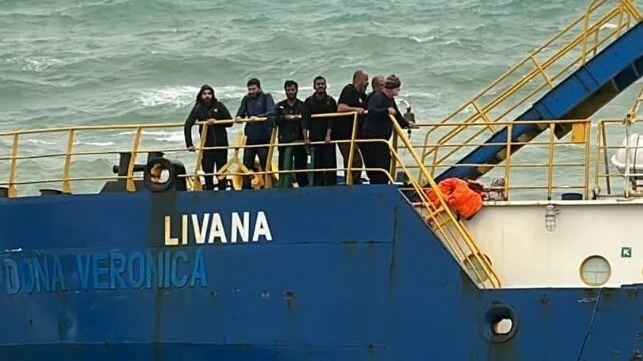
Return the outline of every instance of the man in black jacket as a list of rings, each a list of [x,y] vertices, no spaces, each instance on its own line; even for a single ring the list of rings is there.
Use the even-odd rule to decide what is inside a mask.
[[[337,165],[335,147],[331,142],[332,124],[332,118],[320,118],[312,119],[311,115],[329,113],[335,113],[337,110],[337,104],[333,97],[326,93],[326,79],[318,75],[313,82],[315,93],[306,99],[302,108],[302,126],[305,142],[325,142],[322,144],[316,144],[312,145],[313,157],[313,167],[315,170],[320,169],[336,169]],[[337,184],[337,177],[336,170],[330,171],[317,171],[313,173],[313,185],[318,186],[332,186]]]
[[[368,102],[368,114],[360,135],[362,139],[374,139],[381,140],[381,142],[365,142],[360,144],[360,147],[366,168],[379,169],[390,171],[391,156],[389,147],[385,142],[391,138],[393,127],[392,120],[390,119],[391,114],[402,128],[414,127],[414,124],[406,121],[400,113],[395,101],[394,97],[398,95],[401,87],[401,82],[397,76],[393,75],[389,75],[385,80],[384,89],[372,95]],[[366,171],[371,184],[386,184],[390,180],[385,172],[375,171]]]
[[[228,110],[225,105],[216,99],[214,89],[207,84],[202,86],[196,98],[196,101],[184,125],[184,134],[186,146],[190,151],[195,151],[195,147],[192,140],[192,128],[196,121],[203,122],[207,121],[208,127],[204,147],[228,147],[227,128],[232,126],[232,118]],[[201,164],[203,171],[209,175],[205,176],[205,190],[214,190],[214,175],[210,175],[215,172],[215,165],[217,170],[221,169],[227,162],[228,152],[228,148],[224,149],[208,149],[204,150],[202,155]],[[218,182],[218,190],[225,190],[225,177]],[[230,122],[223,124],[219,123],[215,120],[226,120]],[[202,134],[203,125],[199,123],[199,134]]]
[[[296,142],[303,142],[303,134],[301,126],[301,109],[303,102],[297,98],[298,88],[298,84],[293,80],[287,80],[284,84],[284,88],[287,98],[276,104],[274,121],[278,128],[279,154],[279,170],[305,170],[307,165],[307,153],[304,145],[295,145],[287,146],[281,145]],[[309,183],[307,172],[296,172],[295,177],[299,187],[306,187]],[[291,182],[292,174],[286,173],[280,173],[280,186],[286,186]]]

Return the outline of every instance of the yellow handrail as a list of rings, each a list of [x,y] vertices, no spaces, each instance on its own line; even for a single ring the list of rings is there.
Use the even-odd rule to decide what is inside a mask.
[[[0,161],[9,161],[8,197],[17,197],[16,185],[62,182],[63,193],[71,192],[71,183],[86,180],[122,179],[127,183],[127,191],[136,191],[134,181],[141,178],[134,175],[137,154],[160,150],[142,148],[143,139],[148,129],[177,127],[183,130],[183,123],[112,126],[88,126],[55,128],[0,133],[14,140],[10,156],[0,156]],[[413,203],[421,212],[425,212],[426,219],[440,239],[462,266],[468,268],[475,283],[480,287],[501,287],[499,277],[463,222],[459,221],[444,199],[427,166],[422,162],[420,154],[427,146],[444,148],[465,146],[459,143],[436,145],[423,144],[414,146],[396,121],[392,119],[394,132],[393,145],[387,142],[392,156],[391,169],[372,170],[384,172],[391,182],[396,182],[395,169],[400,169],[404,174],[409,185],[418,198],[418,202]],[[508,155],[502,171],[505,181],[502,191],[506,194],[515,189],[545,189],[547,197],[551,199],[555,189],[566,189],[570,186],[558,188],[554,181],[556,167],[582,166],[584,170],[583,184],[577,188],[584,190],[585,199],[588,199],[590,162],[589,157],[589,147],[591,131],[589,118],[577,120],[496,122],[493,125],[511,127],[522,124],[531,124],[550,131],[545,142],[533,141],[528,144],[547,150],[546,164],[517,163],[511,155],[512,147],[528,145],[525,140],[509,138],[507,142],[501,144]],[[117,150],[99,151],[74,151],[74,142],[79,132],[97,130],[113,131],[123,129],[132,130],[134,137],[129,151],[132,155],[125,176],[104,177],[95,175],[91,177],[74,177],[71,173],[76,155],[95,156],[101,154],[117,154]],[[18,161],[52,157],[64,157],[62,179],[16,180]],[[19,155],[19,149],[30,150],[19,146],[20,137],[31,134],[49,134],[59,132],[67,135],[65,152],[37,155]],[[352,162],[348,162],[347,166],[328,169],[284,170],[272,169],[272,162],[268,161],[266,169],[256,172],[242,169],[238,172],[217,170],[216,176],[266,175],[265,185],[270,188],[271,177],[301,172],[346,171],[348,185],[350,181]],[[511,186],[512,171],[522,167],[546,167],[545,185],[541,187],[531,186]],[[573,147],[566,150],[566,156],[575,148],[582,152],[583,162],[573,163],[568,161],[556,163],[553,152],[561,146]],[[249,146],[241,143],[226,147],[204,147],[205,133],[200,136],[197,157],[206,149],[225,149],[267,146],[275,149],[277,132],[273,132],[270,144]],[[552,134],[557,125],[573,126],[572,141],[557,140]],[[186,170],[192,192],[200,190],[200,162],[196,163],[194,172]],[[332,141],[333,145],[350,141],[352,153],[360,143],[373,141],[356,139],[357,130],[353,127],[353,139],[345,141]],[[425,194],[425,188],[433,189],[439,200],[439,206],[434,206]],[[330,117],[344,117],[351,114],[355,120],[356,112],[314,115],[313,118]],[[458,124],[435,124],[419,123],[420,128],[454,127]],[[185,147],[177,148],[159,149],[165,153],[187,153]],[[487,128],[486,123],[472,124],[468,127]],[[632,111],[638,109],[643,93],[643,89]],[[398,150],[397,142],[410,159],[406,159]],[[599,133],[605,123],[601,121],[599,125]],[[473,266],[474,261],[479,265],[480,270]],[[312,145],[324,143],[313,141]],[[466,145],[479,146],[485,143]],[[452,166],[450,163],[439,166]],[[288,145],[305,144],[301,142]],[[426,184],[420,179],[427,179]],[[234,122],[230,120],[221,122]]]
[[[166,129],[171,126],[182,128],[182,123],[165,123],[161,124],[150,124],[131,126],[106,126],[46,129],[42,130],[43,135],[58,131],[68,135],[66,151],[35,155],[31,154],[18,155],[19,141],[14,142],[11,156],[4,157],[0,154],[0,161],[10,160],[9,184],[14,192],[15,186],[26,182],[16,180],[16,168],[20,160],[34,160],[41,158],[64,157],[65,161],[63,168],[63,192],[70,193],[71,163],[74,158],[85,156],[108,155],[121,154],[122,150],[87,151],[73,149],[73,142],[80,128],[84,131],[107,129],[109,131],[120,129],[134,129],[134,141],[130,150],[134,155],[128,165],[127,169],[133,168],[135,161],[135,155],[160,150],[156,149],[145,149],[141,147],[142,139],[149,129],[158,127]],[[548,167],[548,179],[552,179],[551,174],[555,167],[568,166],[584,166],[587,174],[586,160],[580,163],[558,162],[556,164],[520,163],[513,164],[508,158],[506,164],[497,166],[505,169],[506,190],[531,189],[547,189],[548,195],[552,195],[552,190],[569,188],[570,186],[560,187],[549,181],[546,185],[538,187],[532,185],[515,187],[509,185],[510,181],[509,168],[516,170],[521,168],[538,167]],[[549,147],[550,159],[553,154],[553,150],[561,146],[581,144],[577,141],[558,141],[555,145],[551,136],[548,141],[542,142],[537,139],[528,143],[519,139],[509,139],[507,144],[501,143],[509,152],[511,147],[528,145],[533,147],[544,146]],[[200,155],[202,151],[209,149],[232,149],[257,147],[261,145],[249,146],[242,144],[225,147],[205,147],[200,140],[196,154],[197,161],[194,165],[193,171],[189,171],[192,181],[191,187],[195,190],[200,190]],[[552,129],[555,125],[582,125],[582,128],[589,128],[588,120],[568,120],[566,121],[534,121],[497,122],[497,126],[511,126],[523,124],[528,124]],[[439,147],[447,149],[468,146],[486,146],[495,145],[482,142],[469,144],[455,143],[440,145],[433,144],[416,146],[419,155],[426,147]],[[38,131],[28,130],[29,131],[6,132],[2,134],[16,138],[25,134],[34,134]],[[159,149],[165,153],[179,153],[188,154],[184,148],[179,147]],[[452,127],[458,125],[452,124],[426,124],[417,124],[422,128],[429,128]],[[458,164],[442,163],[444,164],[426,166],[427,170],[431,167],[470,166],[472,164]],[[131,172],[127,178],[131,188],[135,178]],[[347,175],[352,174],[352,163],[347,163]],[[418,170],[419,166],[415,164],[409,164],[406,168]],[[470,124],[471,128],[481,127],[485,128],[486,124]],[[393,163],[389,171],[394,175],[397,165]],[[334,113],[327,116],[345,116],[347,113]],[[423,179],[426,175],[421,172],[417,174],[418,179]],[[393,143],[397,142],[398,134],[394,133]],[[353,147],[354,156],[358,156],[357,147]],[[587,192],[587,186],[582,185],[577,188],[583,189]],[[269,162],[266,172],[272,170]],[[251,174],[246,170],[242,170],[242,174]],[[76,182],[83,177],[73,177]],[[351,185],[351,180],[347,176],[347,183]],[[272,141],[273,149],[276,142]],[[489,166],[476,164],[475,166]],[[29,180],[29,184],[36,183]],[[221,172],[218,176],[224,176]],[[583,184],[588,183],[584,179]],[[234,174],[229,171],[228,175]]]
[[[146,152],[159,151],[159,149],[142,149],[144,131],[155,128],[183,127],[183,123],[153,124],[117,126],[89,126],[52,128],[40,130],[26,130],[11,132],[2,132],[0,136],[14,136],[11,157],[7,158],[11,161],[10,168],[9,185],[13,192],[10,197],[16,196],[16,184],[32,184],[56,182],[62,182],[64,193],[71,193],[71,182],[86,180],[120,179],[126,181],[126,191],[136,191],[135,180],[141,179],[134,175],[137,154]],[[332,113],[315,115],[314,118],[331,117],[343,117],[353,114],[352,139],[345,141],[331,141],[335,144],[350,141],[351,149],[349,157],[358,156],[357,150],[359,143],[377,141],[382,141],[387,143],[395,164],[399,165],[430,215],[427,219],[447,248],[451,250],[459,263],[464,265],[468,257],[475,259],[482,267],[482,271],[472,268],[472,275],[475,282],[481,287],[500,287],[499,279],[478,248],[471,235],[456,218],[432,181],[429,185],[437,193],[441,203],[440,209],[436,209],[427,199],[419,179],[412,174],[402,158],[386,140],[357,140],[357,112],[349,113]],[[103,177],[99,176],[85,177],[73,177],[71,173],[74,164],[73,160],[75,156],[84,155],[94,156],[101,153],[96,151],[74,151],[74,140],[80,132],[96,130],[114,131],[123,129],[133,130],[134,135],[131,147],[129,151],[131,155],[125,176]],[[64,157],[62,179],[53,179],[20,181],[16,181],[17,162],[22,159],[50,158],[51,157]],[[57,132],[67,135],[65,152],[41,155],[27,155],[20,157],[18,153],[18,138],[27,134],[51,134]],[[188,171],[183,177],[188,178],[193,192],[201,189],[199,180],[200,160],[204,150],[211,149],[268,146],[273,150],[276,145],[276,131],[273,131],[270,144],[262,145],[246,145],[240,143],[234,146],[220,147],[204,147],[208,123],[202,123],[203,127],[196,156],[197,160],[194,173]],[[298,171],[272,169],[270,160],[266,168],[255,173],[242,168],[240,172],[231,172],[227,169],[217,170],[216,176],[223,174],[241,176],[249,174],[270,176],[263,182],[270,188],[270,178],[285,173],[294,173]],[[403,144],[425,176],[429,173],[419,161],[419,157],[398,124],[394,122],[394,128],[397,139],[401,139]],[[308,172],[334,171],[345,170],[347,175],[347,183],[351,185],[352,158],[345,168],[302,170]],[[365,169],[369,171],[380,171],[385,173],[391,182],[396,182],[389,169]],[[164,153],[188,152],[183,148],[160,149]],[[267,121],[263,119],[245,120],[241,122]],[[103,153],[114,154],[119,152],[112,150]],[[219,123],[234,122],[231,120],[219,121]],[[319,144],[324,142],[312,142],[311,145]],[[0,160],[6,159],[0,156]],[[299,143],[288,143],[294,145]]]
[[[424,166],[420,158],[413,148],[413,146],[405,135],[401,127],[393,116],[389,116],[393,125],[397,138],[401,139],[407,149],[416,163],[420,168],[421,173],[428,179],[428,185],[435,193],[440,203],[440,208],[446,216],[448,223],[452,224],[456,230],[458,235],[465,243],[478,263],[483,266],[485,275],[494,287],[500,287],[500,281],[486,258],[481,257],[480,250],[470,234],[455,216],[443,196],[438,186],[433,180]],[[426,209],[430,210],[434,207],[429,206],[431,203],[424,196],[423,188],[419,188],[418,182],[414,180],[410,173],[407,173],[407,177],[413,180],[413,184],[416,192],[421,198]],[[457,240],[453,240],[446,236],[446,232],[442,231],[441,227],[444,223],[439,222],[435,225],[443,236],[442,240],[452,247],[448,247],[453,251],[453,245],[460,244]],[[477,281],[481,283],[484,280],[478,277]],[[391,154],[397,154],[393,149]]]
[[[623,119],[602,119],[597,123],[598,133],[596,151],[596,162],[594,172],[594,181],[597,189],[595,191],[600,192],[601,179],[605,179],[605,185],[606,193],[602,194],[604,196],[611,196],[615,195],[612,190],[611,178],[619,178],[624,180],[624,195],[628,197],[630,184],[627,175],[618,173],[614,174],[610,172],[610,166],[608,158],[608,151],[622,149],[622,146],[610,146],[608,143],[608,133],[607,126],[613,126],[618,125],[624,130],[621,135],[626,139],[629,135],[627,129],[632,127],[637,122],[642,119],[639,115],[639,111],[643,102],[643,86],[641,86],[633,105],[625,115]],[[600,172],[601,159],[604,167],[604,173]],[[630,145],[630,147],[637,147],[637,145]]]
[[[470,269],[473,261],[478,264],[471,272],[476,283],[482,287],[500,287],[500,279],[494,272],[488,260],[463,223],[457,219],[444,200],[430,174],[429,167],[423,164],[420,155],[426,144],[414,145],[395,121],[393,143],[398,143],[402,152],[388,142],[392,157],[391,169],[381,170],[392,183],[396,181],[395,168],[403,172],[409,185],[418,197],[418,209],[426,213],[426,219],[439,237],[462,265]],[[56,132],[66,135],[66,150],[58,153],[52,152],[43,155],[19,154],[18,150],[30,151],[24,147],[19,147],[19,140],[26,134],[38,134],[37,130],[5,132],[0,136],[13,137],[14,142],[10,156],[0,156],[0,161],[9,161],[9,181],[10,197],[17,196],[16,185],[62,182],[64,192],[71,192],[70,184],[84,180],[93,181],[111,179],[121,179],[127,182],[127,191],[135,191],[134,181],[141,178],[134,175],[135,156],[131,156],[125,176],[102,177],[96,174],[90,177],[79,177],[72,173],[77,156],[94,156],[101,154],[118,154],[117,150],[95,151],[75,150],[74,139],[78,139],[78,134],[96,129],[110,131],[128,129],[132,131],[133,139],[129,152],[136,154],[155,151],[189,154],[184,147],[169,147],[165,149],[144,148],[143,141],[149,129],[157,127],[162,128],[176,127],[182,130],[183,123],[154,124],[115,126],[98,126],[43,129],[41,135]],[[499,165],[505,180],[502,190],[505,195],[520,189],[527,190],[544,189],[549,199],[557,189],[569,189],[570,186],[558,186],[554,180],[557,167],[583,166],[584,179],[578,188],[584,190],[585,198],[588,199],[589,143],[591,131],[589,119],[576,120],[496,122],[495,126],[516,126],[522,124],[532,124],[551,131],[541,142],[537,139],[529,143],[520,139],[511,139],[501,144],[509,155],[512,147],[529,145],[547,152],[547,156],[542,155],[545,162],[541,164],[530,162],[526,163],[516,162],[512,156],[507,156],[505,164]],[[62,179],[21,180],[16,178],[19,161],[63,156]],[[272,162],[268,162],[267,168],[256,172],[240,169],[217,170],[216,176],[234,176],[253,175],[258,177],[271,176],[263,181],[269,188],[272,177],[300,172],[346,171],[348,185],[352,162],[343,167],[329,169],[283,170],[271,168]],[[511,180],[516,170],[522,167],[528,169],[538,167],[547,169],[543,174],[544,186],[525,185],[513,185]],[[572,141],[558,140],[552,136],[553,130],[557,125],[578,126],[582,133],[572,132]],[[576,149],[581,152],[579,156],[582,161],[575,163],[568,161],[555,162],[554,151],[562,146],[572,147],[565,150],[566,156]],[[269,145],[251,145],[240,144],[224,147],[203,147],[204,136],[200,137],[197,155],[207,149],[235,149],[263,146],[277,147],[275,131]],[[193,170],[186,170],[191,190],[198,192],[201,174],[197,172],[200,168],[200,161]],[[440,199],[440,204],[436,209],[424,194],[425,188],[433,189]],[[419,123],[420,128],[453,127],[457,124],[435,124]],[[350,141],[356,152],[359,144],[367,140],[332,141],[333,145]],[[330,113],[314,117],[345,117],[348,113]],[[427,145],[433,147],[462,147],[459,143],[440,145]],[[469,126],[485,128],[488,124],[480,123]],[[439,166],[453,166],[450,164],[443,164]],[[313,141],[313,145],[323,143]],[[301,142],[288,145],[305,144]],[[467,146],[479,146],[481,143]]]
[[[448,151],[455,148],[461,148],[465,150],[481,147],[489,147],[500,148],[504,160],[495,165],[483,163],[474,164],[470,163],[447,162],[440,164],[425,164],[426,169],[440,170],[452,167],[485,168],[493,168],[486,176],[493,178],[500,178],[504,180],[503,192],[513,200],[520,198],[553,199],[558,192],[581,192],[586,200],[590,193],[591,134],[591,119],[552,120],[496,122],[496,126],[508,128],[508,139],[503,142],[487,143],[486,139],[469,143],[453,142],[446,144],[419,144],[414,146],[417,153],[421,154],[425,147],[436,147]],[[521,137],[511,137],[514,126],[530,125],[541,130],[541,134],[532,140]],[[459,124],[439,123],[419,123],[420,129],[450,128],[457,127]],[[571,138],[557,138],[553,136],[557,127],[568,127],[572,129]],[[472,132],[487,127],[485,123],[473,123],[468,126]],[[571,176],[562,176],[557,173],[573,167],[579,170]],[[417,170],[419,169],[412,160],[409,168]],[[427,178],[420,172],[416,175],[423,181]],[[517,147],[525,148],[524,152],[514,152]],[[400,145],[399,150],[406,148]],[[537,158],[532,154],[537,154]]]
[[[422,152],[422,159],[424,163],[432,155],[432,164],[442,164],[449,157],[455,154],[459,149],[452,149],[446,154],[438,156],[439,146],[445,144],[468,129],[467,124],[479,121],[488,124],[490,132],[496,132],[492,124],[504,118],[521,106],[530,104],[530,100],[546,87],[551,88],[575,67],[585,63],[589,54],[595,55],[601,46],[606,46],[610,38],[620,36],[622,32],[632,26],[632,19],[635,24],[641,20],[641,14],[632,0],[620,0],[612,7],[609,0],[594,0],[587,7],[585,13],[526,57],[440,122],[443,123],[457,123],[461,125],[452,129],[447,133],[438,136],[435,147],[426,147]],[[564,44],[543,61],[537,61],[538,57],[550,51],[560,39]],[[524,89],[529,92],[511,105],[507,104],[507,100]],[[466,143],[484,133],[484,128],[473,134],[464,134],[467,139],[461,142]],[[602,26],[612,21],[616,21],[617,25],[613,31],[601,31]],[[553,75],[545,73],[550,69],[561,66],[561,62],[570,62],[566,65],[562,64],[564,69]],[[542,84],[529,91],[528,87],[533,85],[539,74],[543,80]],[[428,130],[425,135],[424,143],[428,144],[435,130]],[[566,36],[571,34],[580,24],[583,28],[567,42]],[[572,58],[565,56],[580,46],[580,54]],[[505,87],[499,86],[512,78],[518,78]],[[590,22],[591,16],[598,14],[601,18]],[[523,74],[522,69],[530,64],[530,70]],[[467,114],[469,108],[474,110],[473,114]],[[485,98],[490,98],[483,104],[479,103]],[[498,109],[498,115],[489,114]],[[592,38],[593,45],[588,44]],[[431,175],[435,169],[431,169]]]

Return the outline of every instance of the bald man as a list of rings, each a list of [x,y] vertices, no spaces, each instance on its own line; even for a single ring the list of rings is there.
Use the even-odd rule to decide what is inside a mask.
[[[373,89],[371,93],[369,93],[366,99],[366,104],[368,104],[368,102],[372,96],[374,94],[383,90],[384,88],[385,83],[385,79],[383,75],[379,74],[375,76],[374,76],[371,83],[372,89]]]
[[[368,86],[368,74],[362,70],[356,70],[353,75],[352,83],[347,84],[342,90],[338,102],[338,112],[356,112],[358,122],[355,134],[355,139],[357,139],[360,131],[361,125],[364,121],[364,114],[367,106],[366,99],[366,89]],[[344,141],[352,139],[352,134],[354,119],[354,115],[348,116],[336,119],[333,123],[333,129],[332,136],[333,140]],[[361,184],[361,169],[363,164],[360,151],[356,145],[353,148],[353,155],[352,168],[357,169],[351,171],[352,179],[353,184]],[[350,142],[336,143],[343,158],[344,168],[348,168],[351,146]],[[346,179],[348,183],[348,172],[344,171]]]

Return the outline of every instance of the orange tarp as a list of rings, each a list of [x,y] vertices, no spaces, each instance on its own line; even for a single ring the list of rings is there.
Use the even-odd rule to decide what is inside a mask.
[[[469,219],[481,209],[483,204],[481,194],[475,191],[470,188],[468,182],[457,178],[449,178],[439,182],[438,187],[450,208],[462,218]],[[441,204],[433,189],[429,188],[425,192],[430,202],[437,208],[439,208]]]

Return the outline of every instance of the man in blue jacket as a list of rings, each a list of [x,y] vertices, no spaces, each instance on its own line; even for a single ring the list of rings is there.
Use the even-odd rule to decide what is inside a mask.
[[[267,120],[258,120],[258,118],[266,118],[274,115],[274,101],[272,97],[269,93],[263,93],[258,79],[254,78],[247,82],[248,93],[242,100],[239,108],[237,112],[235,120],[239,122],[242,118],[246,118],[250,121],[246,123],[244,131],[247,146],[256,145],[266,145],[261,147],[252,147],[244,149],[243,163],[245,167],[252,171],[255,167],[255,160],[258,155],[263,172],[266,170],[268,151],[272,131],[272,127]],[[249,176],[243,178],[243,189],[251,189],[251,180]]]

